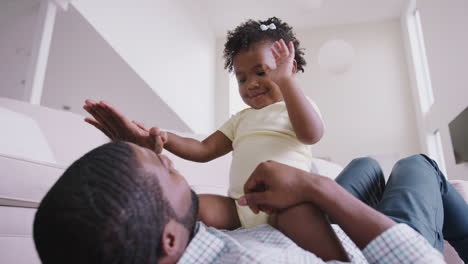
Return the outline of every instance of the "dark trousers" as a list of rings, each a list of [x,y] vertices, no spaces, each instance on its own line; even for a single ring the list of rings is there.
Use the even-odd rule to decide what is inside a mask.
[[[437,166],[436,162],[424,155],[414,155],[397,162],[393,168],[387,183],[386,184],[380,165],[372,158],[359,158],[352,161],[340,174],[336,179],[337,183],[363,202],[399,223],[404,223],[410,226],[426,238],[429,243],[442,252],[444,239],[448,241],[456,250],[461,258],[468,264],[468,204],[446,179]]]

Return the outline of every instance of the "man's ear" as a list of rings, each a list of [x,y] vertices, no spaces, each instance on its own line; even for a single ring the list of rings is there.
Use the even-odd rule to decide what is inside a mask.
[[[294,74],[297,73],[297,62],[294,58],[293,63],[292,73]]]
[[[170,220],[163,230],[161,237],[160,246],[161,252],[164,257],[160,259],[160,263],[176,263],[178,259],[182,256],[189,239],[189,234],[185,227],[176,221],[174,220]]]

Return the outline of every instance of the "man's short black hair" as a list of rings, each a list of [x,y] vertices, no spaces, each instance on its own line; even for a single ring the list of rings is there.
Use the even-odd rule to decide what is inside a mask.
[[[300,43],[293,32],[293,28],[279,18],[273,17],[263,21],[261,20],[255,21],[250,19],[240,25],[233,30],[228,32],[227,39],[224,48],[225,69],[232,73],[234,57],[241,51],[247,50],[254,44],[264,41],[276,41],[283,39],[286,43],[293,42],[295,50],[295,59],[297,63],[297,70],[304,72],[304,68],[306,64],[304,57],[304,50],[300,47]],[[259,28],[261,24],[269,26],[273,22],[276,27],[275,31],[270,29],[263,31]]]
[[[34,239],[39,256],[44,264],[83,263],[156,263],[161,251],[159,244],[163,229],[170,219],[178,219],[172,207],[164,195],[157,178],[141,167],[131,146],[124,142],[113,142],[94,149],[72,164],[49,191],[41,203],[36,214],[34,222]],[[187,228],[193,228],[194,221],[190,221],[192,225]]]

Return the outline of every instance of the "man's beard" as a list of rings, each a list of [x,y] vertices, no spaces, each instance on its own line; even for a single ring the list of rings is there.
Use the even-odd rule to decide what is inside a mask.
[[[197,194],[192,190],[191,191],[191,205],[187,213],[182,217],[177,219],[177,221],[183,225],[188,230],[191,235],[190,234],[190,239],[193,237],[194,233],[195,223],[197,219],[198,215],[199,206],[199,202]]]

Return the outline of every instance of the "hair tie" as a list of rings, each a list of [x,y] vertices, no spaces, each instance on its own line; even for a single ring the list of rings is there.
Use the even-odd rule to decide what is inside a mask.
[[[274,30],[276,29],[276,27],[274,23],[269,24],[268,26],[263,24],[260,25],[260,29],[263,31],[265,31],[269,29]]]

